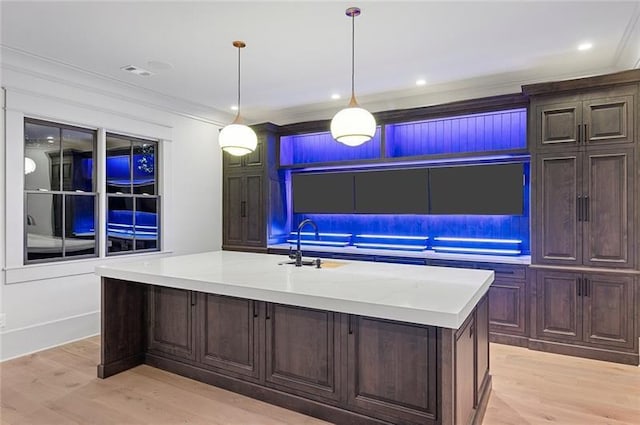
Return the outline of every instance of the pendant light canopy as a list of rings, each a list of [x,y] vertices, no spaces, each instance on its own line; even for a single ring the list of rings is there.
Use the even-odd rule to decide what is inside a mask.
[[[238,112],[233,122],[225,127],[221,130],[218,138],[219,144],[223,151],[235,156],[242,156],[254,151],[257,145],[257,137],[253,129],[243,124],[240,112],[240,50],[246,46],[245,42],[241,41],[234,41],[232,45],[238,49],[238,77],[237,104]]]
[[[355,98],[354,81],[355,72],[354,59],[355,17],[361,14],[361,10],[356,7],[351,7],[346,10],[346,15],[352,18],[352,47],[351,99],[348,106],[337,113],[333,118],[331,122],[331,133],[333,138],[339,142],[349,146],[358,146],[370,140],[374,135],[376,131],[376,121],[372,114],[359,106]]]

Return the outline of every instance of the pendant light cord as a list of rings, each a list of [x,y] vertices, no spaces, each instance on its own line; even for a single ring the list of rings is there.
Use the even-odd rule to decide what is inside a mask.
[[[355,59],[354,61],[355,53],[355,40],[354,42],[355,34],[355,14],[351,16],[352,20],[352,50],[351,54],[352,64],[351,81],[352,91],[352,98],[355,102],[355,91],[354,87],[355,75]]]
[[[241,73],[240,75],[241,69],[241,65],[240,61],[241,55],[241,47],[237,47],[238,53],[238,80],[237,95],[237,99],[238,117],[240,114],[240,91]]]

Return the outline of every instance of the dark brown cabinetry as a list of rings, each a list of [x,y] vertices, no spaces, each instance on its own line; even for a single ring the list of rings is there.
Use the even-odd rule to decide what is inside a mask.
[[[581,273],[557,271],[537,270],[536,275],[536,299],[537,309],[536,338],[565,342],[583,344],[604,349],[623,350],[637,349],[637,339],[635,333],[634,276],[609,273]]]
[[[266,251],[266,246],[272,229],[268,228],[267,221],[271,220],[278,224],[286,219],[286,212],[284,200],[283,177],[279,176],[276,167],[277,140],[274,125],[264,124],[253,127],[258,137],[258,143],[255,151],[241,157],[235,157],[223,152],[223,224],[222,245],[223,249],[255,251]],[[285,226],[273,226],[278,229]]]
[[[476,384],[474,362],[474,330],[475,322],[472,317],[458,332],[456,338],[456,362],[457,366],[456,371],[456,424],[468,424],[473,412],[475,401]]]
[[[599,90],[592,92],[557,97],[533,99],[531,106],[533,117],[530,123],[534,129],[534,139],[538,150],[558,149],[563,150],[569,147],[582,146],[595,146],[616,143],[634,143],[634,126],[636,85],[625,87]]]
[[[573,266],[578,265],[630,268],[635,266],[634,226],[635,174],[634,148],[609,148],[565,153],[545,153],[537,155],[537,175],[535,223],[536,231],[534,250],[536,263]]]
[[[148,336],[148,349],[153,352],[162,353],[185,359],[195,359],[195,348],[194,317],[195,293],[188,291],[165,287],[154,286],[149,289],[148,306],[148,319],[149,323]]]
[[[340,314],[323,310],[319,310],[269,303],[266,307],[266,379],[267,385],[293,393],[325,401],[336,402],[340,400],[341,393],[340,364],[341,359],[340,346]]]
[[[200,293],[198,297],[197,312],[199,334],[198,338],[199,342],[197,360],[202,364],[212,368],[220,373],[250,377],[256,379],[260,378],[260,356],[259,337],[260,303],[256,301],[232,297]]]
[[[352,409],[374,417],[392,422],[401,418],[403,422],[424,424],[437,423],[437,389],[436,385],[437,363],[437,338],[435,328],[358,316],[349,316],[348,347],[347,351],[348,365],[348,403]],[[464,358],[473,360],[473,351]]]

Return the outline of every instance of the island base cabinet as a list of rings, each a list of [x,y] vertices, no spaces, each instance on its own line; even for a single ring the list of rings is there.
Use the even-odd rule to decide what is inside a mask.
[[[259,316],[260,302],[246,299],[210,294],[199,293],[198,298],[198,309],[197,313],[199,334],[198,339],[198,362],[221,373],[252,378],[257,381],[260,377]]]
[[[481,422],[491,389],[491,378],[488,372],[488,336],[489,322],[487,295],[480,301],[460,330],[423,325],[294,306],[103,278],[102,289],[102,349],[98,377],[105,378],[143,363],[338,424],[365,425],[473,425]]]
[[[277,304],[266,303],[266,382],[268,386],[304,396],[337,403],[341,398],[340,378],[340,314],[327,311]]]
[[[350,315],[348,319],[348,346],[347,350],[348,390],[348,404],[351,409],[377,418],[395,423],[420,424],[437,424],[437,343],[436,328]]]

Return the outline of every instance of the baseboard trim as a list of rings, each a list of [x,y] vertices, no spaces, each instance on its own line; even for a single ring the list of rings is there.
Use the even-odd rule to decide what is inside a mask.
[[[586,347],[549,341],[545,341],[536,339],[529,339],[529,343],[528,348],[533,350],[580,357],[597,360],[620,363],[638,366],[640,363],[640,355],[637,353],[627,353],[590,347]]]
[[[93,311],[87,313],[50,321],[10,330],[0,333],[0,362],[6,361],[34,353],[94,336],[100,334],[100,311]]]
[[[489,341],[493,343],[523,347],[526,348],[529,344],[529,339],[528,337],[512,335],[502,334],[498,333],[490,332],[489,337]]]

